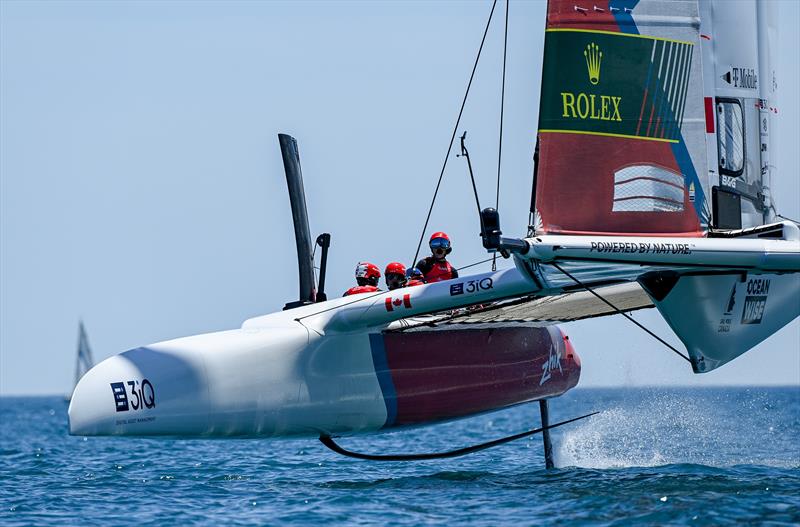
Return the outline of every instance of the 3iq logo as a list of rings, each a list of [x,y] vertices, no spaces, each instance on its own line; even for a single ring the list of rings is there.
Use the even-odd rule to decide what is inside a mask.
[[[150,409],[155,407],[155,394],[153,385],[149,380],[143,379],[141,383],[137,380],[131,380],[126,382],[130,390],[126,390],[126,383],[122,382],[118,382],[110,383],[114,399],[117,412],[123,412],[131,410]]]

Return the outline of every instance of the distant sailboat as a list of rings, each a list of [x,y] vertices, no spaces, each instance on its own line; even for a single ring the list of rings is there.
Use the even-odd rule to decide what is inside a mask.
[[[77,385],[82,376],[92,368],[94,364],[93,356],[82,319],[79,324],[79,330],[74,381],[73,388]],[[71,398],[71,393],[66,396],[67,401]]]

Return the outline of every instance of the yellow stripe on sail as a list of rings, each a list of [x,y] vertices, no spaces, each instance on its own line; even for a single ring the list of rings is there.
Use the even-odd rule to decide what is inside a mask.
[[[686,41],[667,38],[650,36],[646,35],[625,33],[603,30],[576,29],[572,28],[551,28],[546,30],[546,32],[575,32],[582,33],[603,34],[626,37],[640,38],[652,40],[657,40],[682,44],[694,46],[693,42]]]
[[[631,135],[600,132],[575,130],[539,129],[538,133],[566,133],[590,135],[613,137],[652,141],[674,143],[679,143],[679,140],[651,137]]]

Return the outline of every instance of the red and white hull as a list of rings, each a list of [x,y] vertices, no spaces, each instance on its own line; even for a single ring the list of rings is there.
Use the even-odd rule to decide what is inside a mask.
[[[351,434],[454,419],[530,401],[560,395],[578,383],[581,362],[559,328],[511,327],[496,329],[458,329],[438,331],[371,332],[319,335],[294,321],[288,322],[285,312],[261,318],[258,329],[242,329],[178,339],[135,349],[108,359],[89,371],[75,388],[69,412],[71,433],[80,435],[277,436],[318,436],[322,434]],[[264,321],[273,317],[272,328]]]

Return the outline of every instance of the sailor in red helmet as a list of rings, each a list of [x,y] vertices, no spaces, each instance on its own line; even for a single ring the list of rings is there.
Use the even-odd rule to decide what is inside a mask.
[[[361,293],[375,292],[379,290],[377,286],[381,275],[379,268],[374,264],[367,262],[360,262],[357,266],[355,272],[356,281],[358,285],[347,290],[343,296]]]
[[[406,268],[402,263],[396,262],[391,262],[386,266],[384,274],[387,287],[389,290],[393,290],[407,286],[406,285]]]
[[[436,232],[431,237],[429,243],[431,249],[432,255],[422,259],[415,265],[423,274],[426,282],[430,283],[457,278],[458,274],[457,270],[447,261],[446,257],[452,251],[450,240],[447,234],[443,232]]]
[[[421,271],[417,267],[413,267],[408,269],[406,275],[407,280],[406,285],[408,287],[423,285],[425,284],[424,277]]]

